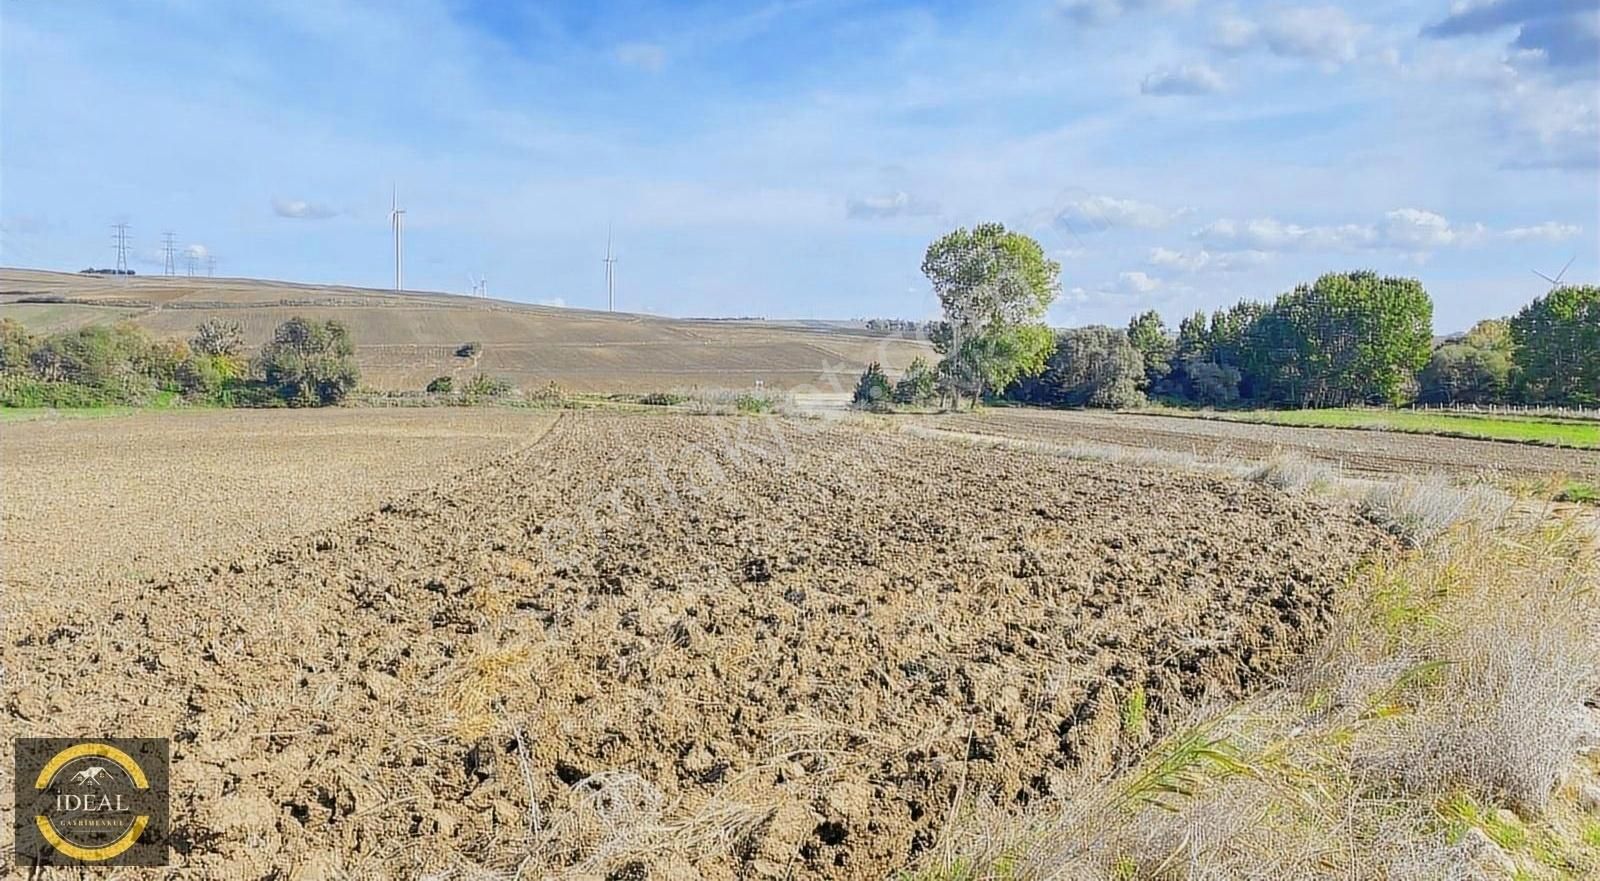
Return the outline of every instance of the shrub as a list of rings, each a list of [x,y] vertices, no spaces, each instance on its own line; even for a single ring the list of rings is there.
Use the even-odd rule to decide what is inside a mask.
[[[292,405],[324,405],[338,402],[356,387],[360,376],[354,355],[354,345],[344,325],[336,320],[318,321],[296,317],[280,325],[257,359],[256,368],[263,381]]]
[[[31,365],[31,354],[38,343],[20,322],[9,318],[0,318],[0,373],[7,374],[27,372]]]
[[[189,342],[190,348],[199,354],[217,356],[236,356],[244,350],[244,336],[242,328],[238,323],[213,318],[208,319],[197,326],[195,334]]]
[[[482,348],[480,343],[474,341],[461,344],[454,352],[455,356],[459,358],[471,358],[475,357],[481,353]]]
[[[1145,396],[1138,390],[1146,375],[1146,362],[1122,330],[1100,326],[1064,330],[1057,333],[1055,350],[1048,359],[1042,376],[1019,385],[1016,396],[1026,401],[1091,407],[1122,408],[1139,406],[1145,403]]]
[[[465,384],[463,392],[468,398],[496,398],[505,396],[513,390],[513,386],[508,380],[483,373],[478,373]]]
[[[565,403],[566,395],[563,389],[554,381],[550,381],[543,387],[535,391],[528,396],[529,403],[542,406],[560,406]]]
[[[434,394],[450,394],[453,390],[453,380],[451,376],[445,375],[434,377],[426,386],[425,391]]]
[[[887,408],[891,401],[892,388],[879,363],[875,361],[870,363],[859,379],[852,398],[852,404],[857,407],[875,409]]]
[[[110,390],[99,387],[60,381],[51,382],[25,376],[7,375],[0,377],[0,407],[35,408],[76,408],[108,406],[126,403],[124,398]]]
[[[1194,361],[1187,364],[1185,370],[1189,383],[1190,395],[1196,402],[1209,406],[1223,406],[1235,403],[1239,400],[1239,389],[1241,374],[1237,368],[1208,361]]]
[[[897,404],[918,406],[930,403],[936,394],[936,375],[925,359],[918,356],[911,363],[895,385],[893,391],[892,400]]]
[[[674,406],[690,400],[685,396],[669,392],[653,392],[645,395],[639,399],[639,403],[652,406]]]

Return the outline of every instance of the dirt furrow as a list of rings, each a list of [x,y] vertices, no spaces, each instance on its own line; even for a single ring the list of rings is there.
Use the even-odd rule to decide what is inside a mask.
[[[193,875],[256,877],[321,870],[399,876],[468,865],[539,873],[574,867],[660,876],[881,878],[931,843],[957,790],[1021,807],[1084,774],[1102,773],[1155,734],[1186,701],[1239,694],[1280,669],[1317,634],[1345,572],[1378,538],[1346,513],[1239,481],[1074,463],[806,421],[577,415],[568,415],[539,443],[337,526],[180,578],[107,586],[90,597],[104,606],[78,624],[13,622],[5,650],[7,669],[25,672],[8,694],[12,733],[130,733],[174,737],[177,850]]]

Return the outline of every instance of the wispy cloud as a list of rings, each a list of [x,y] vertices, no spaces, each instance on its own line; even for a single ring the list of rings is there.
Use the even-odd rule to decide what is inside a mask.
[[[940,209],[938,203],[922,199],[902,191],[887,194],[848,199],[846,203],[846,214],[851,219],[884,219],[900,217],[926,217],[939,215]]]
[[[619,63],[653,73],[658,72],[667,64],[667,50],[659,44],[647,42],[630,42],[618,46],[614,51],[614,56]]]
[[[273,213],[280,217],[291,219],[326,219],[336,216],[337,211],[327,206],[302,200],[273,198],[272,203]]]
[[[1147,75],[1141,85],[1141,92],[1146,95],[1159,96],[1190,96],[1216,93],[1223,90],[1225,82],[1220,74],[1208,65],[1202,63],[1160,70]]]
[[[1055,222],[1076,234],[1101,231],[1113,228],[1129,228],[1147,230],[1161,229],[1188,212],[1182,209],[1172,210],[1131,199],[1123,199],[1105,195],[1088,195],[1069,199],[1056,213]]]
[[[1367,29],[1355,21],[1341,8],[1334,6],[1298,6],[1277,8],[1257,20],[1235,15],[1225,16],[1216,23],[1212,42],[1215,47],[1224,51],[1237,53],[1259,48],[1281,57],[1318,62],[1328,65],[1346,64],[1356,58],[1360,39]]]

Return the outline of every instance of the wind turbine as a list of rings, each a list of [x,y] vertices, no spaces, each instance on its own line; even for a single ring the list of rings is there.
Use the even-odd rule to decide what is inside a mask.
[[[606,283],[608,299],[608,311],[614,311],[614,263],[618,261],[612,254],[612,236],[611,225],[608,223],[608,232],[606,256],[603,261],[606,267]]]
[[[1549,283],[1552,289],[1559,287],[1566,272],[1575,260],[1574,254],[1553,278],[1537,270],[1531,270],[1537,275]]]
[[[395,291],[403,291],[402,258],[402,230],[404,210],[398,207],[397,185],[395,185],[392,196],[392,206],[390,218],[394,238],[395,260]]]

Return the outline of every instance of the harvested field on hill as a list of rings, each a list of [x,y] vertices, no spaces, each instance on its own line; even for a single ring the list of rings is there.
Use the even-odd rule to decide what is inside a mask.
[[[477,866],[537,878],[563,868],[622,878],[884,878],[932,842],[958,797],[984,796],[1018,807],[1127,758],[1189,700],[1240,695],[1280,670],[1319,635],[1345,572],[1380,539],[1346,511],[1233,479],[1125,468],[953,444],[817,421],[566,413],[545,435],[424,488],[302,537],[256,544],[203,569],[148,579],[110,568],[93,586],[50,598],[7,592],[6,734],[119,733],[174,737],[174,851],[193,877],[396,877]],[[35,546],[102,539],[25,532]]]
[[[16,318],[35,333],[57,332],[91,324],[130,320],[159,338],[186,338],[207,318],[239,322],[252,349],[266,341],[279,323],[295,316],[343,321],[351,330],[365,384],[380,389],[419,390],[439,374],[465,378],[484,370],[531,390],[552,381],[574,391],[645,392],[684,387],[748,387],[760,382],[770,388],[810,387],[849,390],[868,361],[879,361],[890,371],[902,369],[917,355],[932,355],[926,343],[848,328],[759,321],[693,320],[535,305],[439,293],[404,292],[247,279],[151,277],[110,277],[0,268],[0,317]],[[481,343],[481,355],[460,359],[453,353],[466,342]]]
[[[1464,477],[1483,475],[1508,479],[1541,478],[1557,474],[1592,479],[1600,476],[1600,451],[1546,447],[1527,444],[1366,430],[1293,427],[1214,420],[1090,411],[1016,409],[994,409],[973,413],[954,413],[922,418],[921,423],[940,429],[1062,444],[1079,441],[1184,452],[1206,457],[1264,460],[1283,452],[1297,453],[1359,473],[1416,475],[1438,472]]]

